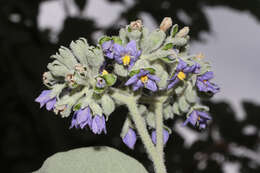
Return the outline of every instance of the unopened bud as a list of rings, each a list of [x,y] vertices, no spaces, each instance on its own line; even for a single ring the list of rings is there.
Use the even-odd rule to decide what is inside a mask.
[[[72,86],[76,83],[75,82],[73,74],[67,74],[65,80],[65,81],[69,83],[70,86]]]
[[[57,114],[61,113],[65,111],[67,106],[65,105],[57,105],[59,106],[55,106],[54,111],[55,114]]]
[[[83,65],[79,64],[76,64],[74,67],[76,71],[80,73],[81,74],[85,72],[86,70],[85,66],[84,68]]]
[[[161,23],[160,26],[160,30],[164,31],[165,33],[172,25],[172,19],[169,17],[165,17]]]
[[[181,29],[176,35],[176,37],[184,37],[188,35],[189,31],[189,27],[185,27]]]
[[[142,21],[140,20],[135,20],[137,21],[132,21],[130,24],[130,28],[133,30],[139,30],[139,32],[142,28]]]

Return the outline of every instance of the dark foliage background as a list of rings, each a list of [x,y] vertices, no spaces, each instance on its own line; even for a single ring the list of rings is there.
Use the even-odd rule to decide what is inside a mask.
[[[121,126],[127,109],[123,107],[114,112],[108,123],[108,135],[97,136],[87,131],[69,130],[69,119],[62,119],[52,113],[40,108],[38,104],[33,101],[44,88],[41,81],[42,75],[46,68],[50,55],[55,53],[59,45],[68,45],[70,41],[84,36],[92,43],[91,35],[95,31],[99,30],[111,35],[116,33],[119,25],[113,24],[106,28],[99,28],[91,18],[69,17],[65,20],[64,27],[58,37],[58,41],[55,45],[49,41],[49,31],[40,31],[37,25],[37,16],[39,12],[39,5],[44,0],[0,0],[0,55],[1,59],[0,68],[1,95],[0,100],[1,109],[0,124],[0,150],[1,172],[28,172],[38,169],[46,158],[55,153],[75,148],[96,145],[106,145],[114,147],[136,158],[144,164],[147,169],[151,170],[151,164],[146,156],[139,140],[135,151],[130,151],[121,141],[118,130]],[[174,131],[166,147],[167,166],[170,172],[189,173],[209,172],[214,173],[224,172],[221,167],[224,162],[237,162],[241,164],[240,172],[247,173],[260,173],[259,163],[248,155],[232,151],[237,147],[244,149],[249,149],[255,153],[259,147],[260,106],[249,102],[244,102],[243,106],[247,117],[242,121],[237,121],[231,107],[226,102],[216,103],[206,102],[211,108],[211,114],[214,120],[210,125],[207,131],[199,133],[202,137],[189,148],[184,146],[184,138]],[[191,17],[191,35],[193,39],[199,39],[199,33],[203,31],[210,31],[209,20],[201,8],[205,6],[224,6],[240,10],[247,10],[260,20],[260,0],[245,1],[237,0],[177,0],[173,1],[167,0],[153,0],[152,4],[150,0],[136,0],[136,4],[118,16],[118,20],[123,19],[130,21],[136,19],[141,12],[149,12],[158,24],[164,16],[176,16],[177,11],[181,9]],[[10,14],[19,14],[22,20],[15,22],[10,21]],[[80,10],[83,10],[87,0],[75,0]],[[257,129],[248,135],[243,131],[250,126]],[[175,17],[175,22],[182,26],[186,23]],[[115,1],[123,3],[123,0],[108,0]]]

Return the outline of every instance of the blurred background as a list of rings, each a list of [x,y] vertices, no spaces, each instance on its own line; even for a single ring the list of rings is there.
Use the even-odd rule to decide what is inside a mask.
[[[96,145],[107,145],[118,149],[136,158],[152,173],[152,165],[144,153],[144,149],[140,141],[137,142],[136,148],[133,152],[121,142],[118,129],[121,127],[128,109],[121,107],[113,113],[107,124],[108,134],[99,136],[85,130],[69,130],[70,120],[60,118],[53,113],[39,107],[34,100],[44,88],[42,81],[42,73],[46,71],[46,67],[50,56],[55,53],[60,45],[68,46],[71,41],[85,36],[90,43],[96,44],[95,40],[104,34],[111,35],[117,34],[119,28],[133,20],[142,19],[145,25],[151,29],[156,28],[165,16],[169,16],[173,18],[174,23],[191,28],[191,53],[198,53],[203,52],[211,63],[216,76],[214,81],[221,86],[221,92],[214,97],[211,102],[204,101],[211,109],[213,120],[206,131],[201,132],[193,128],[180,126],[184,119],[176,117],[172,123],[173,132],[166,146],[166,153],[168,172],[183,173],[260,173],[260,95],[259,91],[260,85],[259,77],[260,71],[260,0],[243,1],[239,0],[98,0],[0,0],[0,75],[1,90],[0,103],[1,107],[0,126],[0,148],[1,172],[17,173],[22,172],[30,172],[39,168],[45,159],[55,153],[75,148]]]

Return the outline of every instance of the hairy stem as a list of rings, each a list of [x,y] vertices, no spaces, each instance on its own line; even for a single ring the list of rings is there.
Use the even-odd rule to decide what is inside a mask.
[[[163,148],[164,150],[163,135],[163,111],[162,113],[163,109],[163,103],[160,101],[155,104],[156,126],[156,148],[158,152],[159,156],[162,161],[164,161],[164,153]]]
[[[148,154],[154,165],[155,171],[157,173],[167,173],[166,170],[162,157],[159,156],[159,152],[158,151],[153,144],[147,129],[146,126],[144,119],[142,117],[139,112],[135,97],[133,96],[122,94],[121,95],[118,91],[117,93],[113,93],[112,96],[113,98],[118,100],[118,101],[123,103],[126,104],[129,110],[136,127],[137,131],[138,132],[143,143],[146,149]]]

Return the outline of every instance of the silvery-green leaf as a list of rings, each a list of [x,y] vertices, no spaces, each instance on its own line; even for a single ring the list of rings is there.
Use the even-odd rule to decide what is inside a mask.
[[[166,36],[165,32],[164,32],[160,30],[155,30],[154,32],[153,30],[145,40],[143,40],[141,47],[144,54],[146,54],[151,52],[159,48],[162,44]]]
[[[188,40],[185,38],[174,38],[172,41],[173,45],[182,47],[183,46],[187,44]]]
[[[116,63],[114,66],[114,72],[118,75],[124,77],[126,77],[128,73],[127,69],[122,65]]]
[[[54,76],[59,77],[65,77],[67,73],[68,74],[71,71],[57,60],[54,60],[54,61],[48,64],[47,67]]]
[[[185,96],[181,96],[178,101],[179,107],[181,112],[182,112],[186,113],[189,109],[190,106],[187,102],[185,98]]]
[[[148,112],[146,115],[146,122],[149,127],[154,128],[155,128],[156,123],[155,122],[155,116],[153,112]]]
[[[97,94],[102,94],[105,90],[105,88],[100,88],[95,86],[94,88],[94,92]]]
[[[43,77],[43,81],[44,85],[50,88],[52,88],[52,87],[56,82],[56,81],[53,75],[52,75],[50,71],[46,72],[44,72]]]
[[[145,59],[138,59],[135,63],[131,70],[131,71],[143,69],[147,68],[151,68],[151,66],[147,60]]]
[[[195,86],[197,79],[197,75],[192,75],[191,80],[191,82],[192,86]]]
[[[209,107],[208,106],[200,105],[197,105],[193,106],[193,109],[203,111],[207,111],[205,112],[209,111]]]
[[[171,32],[171,37],[175,37],[175,36],[178,31],[178,24],[176,24],[172,26],[171,30],[170,34]]]
[[[165,120],[169,119],[173,119],[174,118],[174,114],[172,110],[172,106],[171,105],[167,105],[167,106],[163,108],[163,113],[164,119],[167,119]]]
[[[102,109],[96,102],[93,101],[89,104],[91,111],[92,109],[93,115],[97,115],[102,116],[103,112]]]
[[[119,36],[122,41],[122,44],[125,45],[128,43],[128,39],[126,33],[125,28],[121,28],[119,32]]]
[[[52,88],[52,90],[50,94],[50,97],[53,97],[58,96],[65,87],[65,84],[55,84]]]
[[[103,109],[103,113],[108,117],[115,109],[115,104],[111,97],[109,95],[105,94],[104,94],[101,99],[101,104]]]
[[[185,85],[182,84],[178,85],[175,89],[175,93],[178,95],[180,95],[183,91],[185,89]]]
[[[138,30],[133,30],[130,32],[126,32],[126,34],[129,39],[130,40],[134,40],[138,42],[140,40],[142,33]]]
[[[125,120],[121,131],[120,136],[122,138],[124,138],[127,133],[129,129],[129,128],[133,126],[131,121],[129,115],[128,115]]]
[[[61,46],[61,48],[59,50],[60,57],[61,55],[63,58],[63,63],[67,65],[66,66],[70,67],[72,70],[73,68],[77,63],[77,61],[74,55],[73,54],[68,48]]]
[[[169,77],[167,72],[166,69],[165,65],[162,63],[159,62],[155,64],[154,63],[153,68],[155,68],[156,72],[155,70],[155,75],[161,79],[159,80],[161,81],[157,82],[158,87],[161,89],[163,89],[167,87],[168,83],[168,81]]]
[[[141,58],[146,59],[150,60],[148,61],[153,61],[161,58],[170,56],[171,55],[175,54],[174,50],[170,50],[172,49],[168,50],[158,50],[149,54],[141,56]]]
[[[185,91],[185,94],[184,94],[186,98],[186,101],[189,103],[195,103],[196,101],[196,95],[197,97],[196,92],[195,88],[194,90],[192,84],[189,82],[187,82],[187,87]]]
[[[94,69],[99,67],[103,64],[104,58],[102,50],[99,48],[89,48],[91,49],[87,49],[86,53],[87,57],[87,60],[90,66],[94,67],[93,68],[92,70],[94,70]],[[99,70],[98,68],[97,72]]]
[[[57,153],[50,157],[45,161],[40,169],[33,173],[105,173],[148,173],[142,165],[142,164],[133,158],[115,149],[109,147],[101,146],[96,147],[91,147],[75,149],[64,152]]]
[[[140,105],[138,109],[139,109],[140,116],[141,115],[143,115],[147,110],[146,106],[142,105]]]
[[[85,38],[81,38],[75,42],[72,41],[70,45],[70,47],[73,52],[73,53],[82,65],[87,66],[87,62],[86,53],[87,48],[89,47],[86,39]]]
[[[179,108],[179,106],[177,102],[174,102],[172,108],[174,114],[181,115]]]

